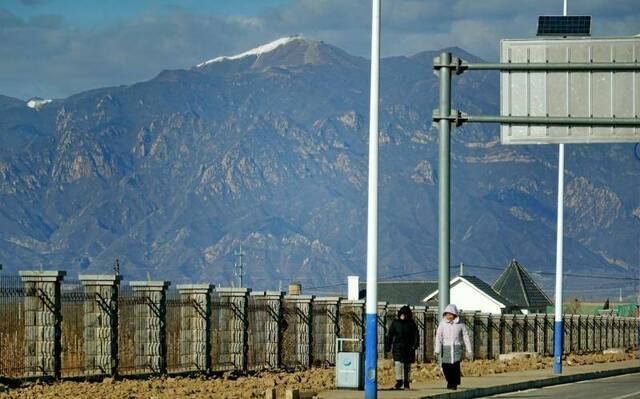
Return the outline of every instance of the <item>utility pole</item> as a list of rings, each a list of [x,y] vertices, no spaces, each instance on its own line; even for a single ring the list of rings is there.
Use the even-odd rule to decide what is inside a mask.
[[[622,303],[623,299],[622,294],[622,290],[623,289],[619,288],[619,302]]]
[[[114,273],[116,276],[120,275],[120,268],[119,259],[117,258],[116,257],[113,268]]]
[[[240,244],[239,248],[240,249],[233,254],[239,258],[237,263],[235,263],[234,274],[238,279],[239,284],[239,288],[243,287],[244,266],[245,266],[243,259],[246,254],[243,250],[242,248],[242,244]]]

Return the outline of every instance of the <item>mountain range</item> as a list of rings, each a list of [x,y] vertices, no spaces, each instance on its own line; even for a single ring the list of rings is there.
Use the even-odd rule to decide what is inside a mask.
[[[153,278],[178,282],[205,281],[227,286],[234,280],[235,253],[241,244],[246,253],[246,286],[268,290],[297,279],[306,288],[332,286],[345,282],[347,273],[365,276],[369,61],[324,42],[291,36],[235,56],[218,57],[188,69],[162,71],[149,81],[86,91],[63,99],[26,101],[0,95],[0,261],[9,272],[21,269],[64,269],[72,279],[77,273],[90,274],[110,273],[117,257],[126,280]],[[452,132],[452,262],[465,262],[465,273],[484,277],[489,281],[514,257],[524,264],[545,287],[552,288],[555,248],[557,153],[556,146],[502,146],[497,126],[467,124]],[[386,278],[434,278],[437,262],[437,130],[431,125],[431,114],[437,103],[438,83],[432,71],[433,57],[445,50],[471,62],[480,60],[460,48],[383,58],[381,62],[379,216],[379,273]],[[565,201],[565,271],[578,274],[638,277],[640,258],[640,159],[635,159],[632,145],[567,145]],[[499,75],[491,72],[475,72],[453,77],[454,107],[473,114],[498,114]],[[593,292],[607,296],[622,280],[606,281],[575,277],[566,281],[578,296]],[[621,287],[630,293],[634,282],[626,280]]]

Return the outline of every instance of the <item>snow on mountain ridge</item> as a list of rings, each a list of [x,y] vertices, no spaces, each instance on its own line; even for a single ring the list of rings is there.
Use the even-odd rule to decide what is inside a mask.
[[[209,64],[223,61],[228,60],[234,60],[242,58],[247,56],[254,55],[259,56],[264,53],[272,51],[281,46],[296,40],[303,40],[302,36],[297,35],[295,36],[283,37],[269,43],[260,46],[239,54],[231,56],[223,56],[217,57],[213,59],[205,61],[197,65],[196,67],[201,67]]]
[[[30,108],[38,110],[39,109],[45,105],[52,102],[52,100],[50,99],[33,98],[26,102],[26,106]]]

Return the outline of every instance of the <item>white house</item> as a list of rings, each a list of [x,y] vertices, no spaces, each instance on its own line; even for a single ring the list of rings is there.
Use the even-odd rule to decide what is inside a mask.
[[[484,313],[499,314],[512,312],[515,306],[495,291],[491,286],[475,276],[469,276],[465,275],[453,278],[450,282],[450,302],[456,304],[460,311],[478,311]],[[435,290],[423,299],[424,304],[437,302],[438,290]]]

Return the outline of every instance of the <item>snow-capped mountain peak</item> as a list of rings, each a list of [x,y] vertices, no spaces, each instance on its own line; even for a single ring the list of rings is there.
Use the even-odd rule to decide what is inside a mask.
[[[52,100],[50,99],[44,99],[37,97],[31,99],[26,102],[26,106],[30,108],[38,110],[39,109],[45,105],[52,102]]]
[[[283,37],[269,43],[260,46],[239,54],[231,56],[222,56],[209,60],[203,62],[197,65],[197,67],[201,67],[209,64],[223,61],[228,60],[236,60],[245,57],[253,55],[259,56],[262,54],[270,52],[281,46],[297,40],[304,40],[302,36],[297,35],[295,36]]]

